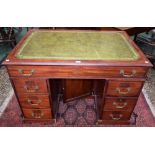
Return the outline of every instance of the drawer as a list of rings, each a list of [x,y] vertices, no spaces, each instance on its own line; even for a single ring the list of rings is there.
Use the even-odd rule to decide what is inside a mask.
[[[40,96],[34,95],[27,95],[23,94],[18,96],[20,103],[23,108],[50,108],[50,104],[49,97],[48,95],[38,95]]]
[[[47,87],[47,85],[46,80],[40,79],[33,79],[29,78],[25,79],[26,78],[22,79],[24,78],[15,78],[17,79],[13,79],[13,82],[15,86],[16,90],[18,94],[23,93],[46,93],[48,92]]]
[[[109,81],[108,84],[106,94],[108,96],[138,96],[141,91],[142,87],[144,82],[142,81],[121,81],[123,82],[117,81]]]
[[[145,77],[145,75],[147,72],[148,68],[146,67],[112,67],[94,66],[78,66],[74,64],[73,66],[7,66],[9,73],[11,77],[48,77],[67,78],[71,78],[74,76],[75,78],[81,76],[79,77],[88,78],[103,78],[103,76],[106,77],[118,77],[122,78]]]
[[[131,115],[131,112],[125,111],[104,111],[102,117],[103,120],[120,121],[125,120],[129,120]]]
[[[104,110],[115,111],[123,110],[132,111],[134,108],[136,104],[137,100],[138,99],[124,98],[106,98],[105,101],[104,106]]]
[[[22,109],[23,111],[24,117],[28,119],[51,119],[52,118],[51,109]]]

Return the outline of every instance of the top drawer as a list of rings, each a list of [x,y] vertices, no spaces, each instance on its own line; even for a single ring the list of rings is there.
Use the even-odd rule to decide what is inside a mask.
[[[127,78],[144,77],[147,72],[148,68],[144,67],[110,67],[92,66],[8,66],[8,70],[11,77],[20,77],[44,77],[63,78],[72,78],[74,75],[74,78],[78,78],[79,77],[84,79],[87,78],[92,78],[96,79],[106,77],[104,78],[109,77],[116,78],[114,77]]]

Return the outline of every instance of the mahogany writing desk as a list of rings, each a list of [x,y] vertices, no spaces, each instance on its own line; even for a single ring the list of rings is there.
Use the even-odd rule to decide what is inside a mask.
[[[38,30],[34,30],[28,32],[9,55],[3,63],[7,68],[15,91],[23,114],[23,119],[26,121],[46,121],[55,119],[55,103],[60,93],[64,96],[62,81],[73,80],[85,80],[84,83],[88,83],[84,87],[76,86],[76,89],[85,89],[95,96],[98,118],[102,123],[115,124],[124,124],[129,123],[130,118],[144,83],[146,74],[148,70],[152,65],[140,50],[125,32],[113,31],[104,31],[100,32],[94,31],[60,31]]]

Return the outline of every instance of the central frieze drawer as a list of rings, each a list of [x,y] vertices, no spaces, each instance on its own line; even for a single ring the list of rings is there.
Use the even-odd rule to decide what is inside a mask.
[[[116,97],[123,96],[138,96],[141,91],[143,85],[143,81],[121,81],[123,82],[119,81],[108,81],[108,84],[106,94],[108,96],[118,96]]]
[[[130,78],[143,77],[145,77],[145,75],[148,69],[147,68],[139,67],[111,67],[93,66],[82,66],[72,65],[74,66],[69,65],[67,66],[8,66],[8,70],[11,77],[49,77],[66,78],[74,76],[75,77],[79,77],[86,78],[86,76],[88,77],[97,78],[110,77]]]
[[[48,92],[47,87],[47,85],[46,80],[41,79],[37,79],[25,78],[24,79],[20,78],[21,79],[13,79],[13,82],[17,92],[19,93],[17,94],[24,93],[46,93]]]

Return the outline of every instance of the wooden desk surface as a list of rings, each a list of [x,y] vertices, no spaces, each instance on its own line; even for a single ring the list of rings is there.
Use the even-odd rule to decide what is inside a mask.
[[[9,55],[6,60],[2,63],[6,65],[12,64],[19,65],[85,65],[118,66],[136,66],[138,63],[138,66],[150,66],[149,62],[141,51],[134,43],[126,33],[122,31],[109,31],[111,32],[104,31],[100,32],[94,31],[62,31],[40,30],[30,30],[23,38],[13,50]]]

